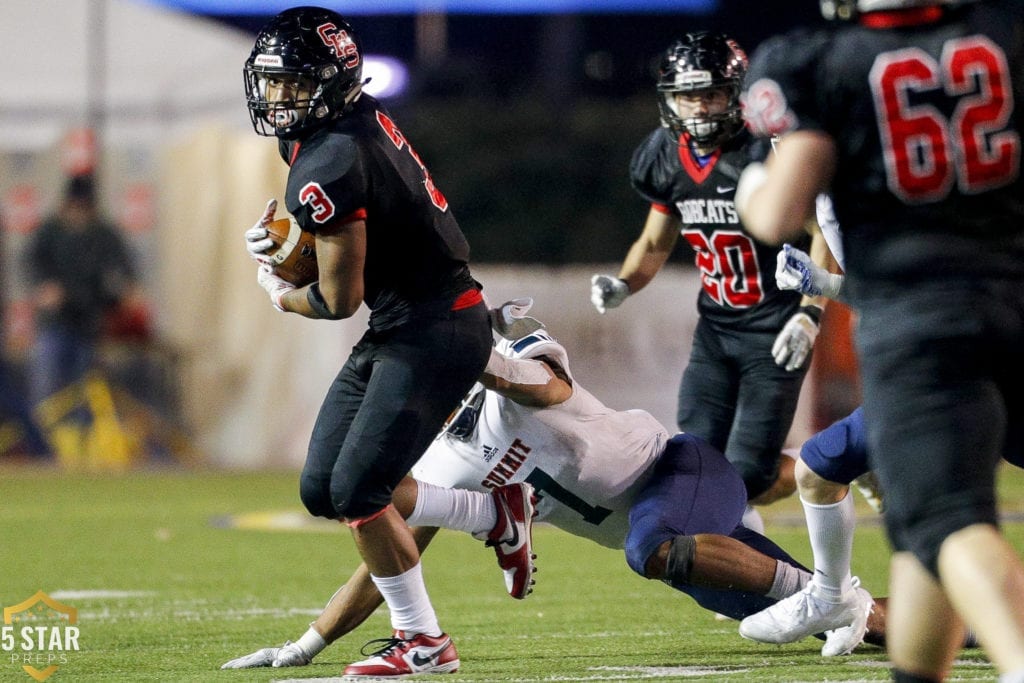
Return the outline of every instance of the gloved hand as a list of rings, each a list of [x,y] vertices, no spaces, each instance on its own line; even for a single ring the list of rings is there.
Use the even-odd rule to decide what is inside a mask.
[[[313,657],[308,653],[298,644],[287,641],[283,647],[279,649],[275,658],[273,661],[272,666],[276,668],[305,666],[311,662]]]
[[[631,293],[628,284],[622,279],[606,275],[595,274],[591,280],[591,301],[599,313],[604,314],[607,309],[618,307]]]
[[[803,366],[811,351],[819,331],[819,324],[807,310],[819,311],[818,307],[804,306],[788,320],[776,338],[772,348],[772,354],[777,364],[784,367],[788,371],[795,371]]]
[[[807,253],[789,244],[784,244],[782,249],[777,254],[776,282],[779,289],[797,291],[807,296],[824,296],[831,299],[837,299],[843,283],[844,275],[830,273],[813,262]]]
[[[270,297],[273,304],[276,309],[283,312],[285,310],[281,303],[281,298],[287,293],[296,289],[294,285],[284,280],[275,274],[271,266],[265,263],[261,263],[258,270],[257,280],[261,287],[265,289]]]
[[[277,199],[269,199],[264,212],[258,222],[245,232],[246,247],[250,257],[261,263],[268,263],[267,257],[263,252],[272,247],[273,243],[268,234],[267,226],[273,221],[277,206]]]
[[[523,338],[544,327],[544,324],[535,318],[525,315],[533,305],[533,298],[526,297],[511,300],[506,302],[499,307],[490,310],[492,329],[501,336],[510,340],[515,340]]]
[[[291,667],[308,665],[313,659],[300,646],[287,640],[283,647],[277,648],[264,648],[248,655],[231,660],[220,667],[222,669],[240,669],[266,667]]]

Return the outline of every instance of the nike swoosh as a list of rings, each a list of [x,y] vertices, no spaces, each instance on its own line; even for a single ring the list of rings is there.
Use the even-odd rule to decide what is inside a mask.
[[[450,639],[427,651],[429,653],[425,655],[421,655],[421,649],[414,650],[411,655],[410,660],[413,665],[417,667],[421,667],[432,664],[435,657],[445,650],[450,642]]]
[[[727,187],[717,186],[716,189],[719,194],[723,194],[734,191],[736,187]]]
[[[507,517],[512,523],[512,538],[508,540],[499,542],[502,544],[510,547],[508,548],[516,549],[520,544],[520,540],[518,532],[518,525],[514,523],[513,517],[510,509],[507,503],[502,499],[503,507],[505,508]]]
[[[432,655],[421,656],[419,652],[413,652],[411,659],[412,664],[417,667],[422,667],[431,663],[433,659]]]

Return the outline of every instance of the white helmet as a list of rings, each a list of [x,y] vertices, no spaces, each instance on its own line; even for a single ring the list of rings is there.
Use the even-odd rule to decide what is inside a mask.
[[[540,356],[548,356],[558,364],[571,379],[572,377],[568,364],[567,350],[544,330],[540,329],[520,339],[510,340],[502,338],[496,345],[496,352],[513,359],[528,358],[536,358]]]

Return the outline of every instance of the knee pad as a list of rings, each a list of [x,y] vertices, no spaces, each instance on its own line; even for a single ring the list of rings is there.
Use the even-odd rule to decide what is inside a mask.
[[[696,554],[696,540],[694,536],[681,535],[675,537],[671,542],[666,563],[665,575],[663,580],[674,585],[689,585],[691,572]]]
[[[301,477],[300,482],[300,497],[308,512],[314,516],[337,520],[340,516],[332,504],[328,483],[311,477]]]

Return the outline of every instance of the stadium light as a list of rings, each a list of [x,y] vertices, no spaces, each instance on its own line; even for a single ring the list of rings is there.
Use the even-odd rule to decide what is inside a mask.
[[[389,56],[364,54],[363,77],[371,79],[364,87],[364,91],[377,98],[387,98],[399,96],[405,92],[408,84],[408,69],[402,61]]]

